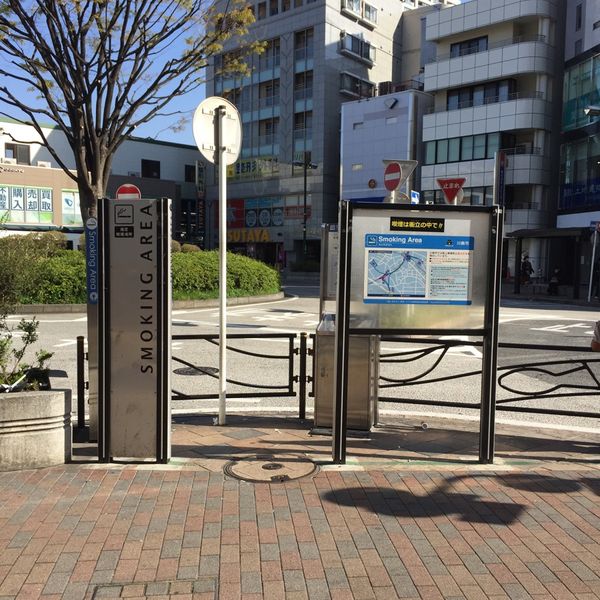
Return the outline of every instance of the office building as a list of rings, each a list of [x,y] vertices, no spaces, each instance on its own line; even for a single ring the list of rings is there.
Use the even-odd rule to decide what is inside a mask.
[[[591,222],[600,221],[600,2],[592,0],[579,0],[568,3],[566,21],[564,82],[561,155],[560,166],[561,182],[557,223],[559,227],[589,227]]]
[[[223,77],[219,72],[227,53],[237,50],[233,41],[208,69],[207,95],[225,96],[239,108],[243,126],[242,156],[228,171],[228,235],[231,248],[269,262],[302,262],[307,258],[318,258],[321,223],[336,221],[339,196],[340,108],[342,103],[393,91],[392,85],[402,84],[403,73],[400,18],[403,12],[440,4],[429,0],[263,0],[253,3],[256,20],[249,35],[266,42],[265,53],[249,58],[250,75],[242,78]],[[207,183],[208,246],[217,244],[215,226],[217,187],[213,169],[209,169]],[[456,4],[456,0],[447,0],[441,4]]]
[[[421,174],[422,198],[443,201],[437,178],[465,177],[463,202],[475,205],[490,205],[493,200],[495,158],[501,150],[505,158],[502,177],[504,185],[499,185],[497,202],[505,207],[505,235],[515,231],[553,227],[555,222],[558,169],[559,130],[562,84],[564,1],[548,0],[544,2],[521,2],[517,0],[475,0],[428,14],[426,20],[426,39],[437,44],[437,56],[424,68],[424,90],[434,95],[434,110],[423,118],[423,164]],[[548,254],[544,239],[528,238],[522,249],[528,253],[537,272],[547,268]],[[505,240],[504,264],[511,269],[516,260],[516,242]]]

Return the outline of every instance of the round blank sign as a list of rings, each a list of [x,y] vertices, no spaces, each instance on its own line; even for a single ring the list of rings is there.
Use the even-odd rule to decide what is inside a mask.
[[[194,137],[199,150],[204,157],[213,164],[217,162],[218,154],[217,132],[218,112],[219,107],[223,107],[225,114],[221,122],[223,127],[222,137],[224,149],[223,155],[225,164],[229,165],[235,163],[240,153],[242,138],[241,120],[237,108],[229,101],[221,97],[209,97],[202,101],[195,111],[192,124]]]

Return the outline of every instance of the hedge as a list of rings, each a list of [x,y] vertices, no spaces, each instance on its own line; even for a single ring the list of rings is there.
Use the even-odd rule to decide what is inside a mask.
[[[15,261],[5,260],[0,261],[0,297],[10,289],[10,298],[3,298],[12,304],[51,303],[86,303],[86,286],[85,257],[83,252],[62,249],[60,244],[48,239],[37,247],[30,236],[11,236],[0,240],[0,252],[10,249]],[[219,260],[218,251],[176,252],[172,254],[173,299],[178,300],[217,298],[219,290]],[[279,275],[276,270],[260,262],[244,256],[228,253],[227,289],[229,297],[253,296],[277,293],[281,290]]]

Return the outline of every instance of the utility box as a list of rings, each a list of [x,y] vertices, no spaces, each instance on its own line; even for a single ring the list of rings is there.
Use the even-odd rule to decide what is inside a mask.
[[[369,431],[373,425],[377,423],[379,336],[351,335],[349,341],[349,366],[347,422],[348,429]],[[315,383],[314,428],[331,428],[333,424],[335,368],[334,360],[335,348],[335,315],[325,312],[316,331],[315,346],[315,366],[314,379]]]

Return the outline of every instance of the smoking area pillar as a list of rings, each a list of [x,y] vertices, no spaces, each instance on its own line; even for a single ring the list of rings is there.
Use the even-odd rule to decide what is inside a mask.
[[[148,460],[165,463],[170,459],[171,391],[170,378],[171,346],[171,282],[170,267],[171,203],[169,199],[120,198],[99,200],[98,216],[99,267],[98,274],[98,457],[103,463],[116,459],[141,461]]]

